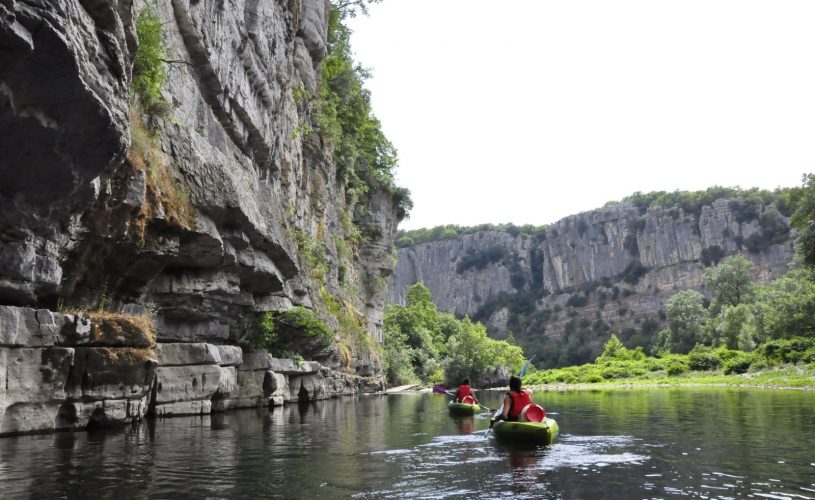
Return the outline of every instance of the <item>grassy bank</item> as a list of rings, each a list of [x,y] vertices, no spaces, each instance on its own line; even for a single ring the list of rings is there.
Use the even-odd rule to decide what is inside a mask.
[[[815,388],[815,339],[803,338],[786,339],[768,342],[753,352],[731,350],[724,347],[712,348],[699,345],[688,354],[672,354],[665,351],[654,357],[646,356],[641,349],[626,349],[616,337],[612,336],[603,353],[594,363],[532,372],[523,379],[526,386],[579,388],[631,386],[700,385],[794,388]]]
[[[772,369],[751,373],[735,375],[726,375],[721,372],[690,372],[675,376],[669,376],[664,373],[655,372],[649,376],[640,378],[616,379],[592,383],[562,383],[558,382],[543,384],[533,384],[529,385],[535,390],[584,390],[607,389],[624,389],[638,387],[662,387],[707,386],[806,390],[815,392],[815,369],[811,366],[799,366],[787,365]]]

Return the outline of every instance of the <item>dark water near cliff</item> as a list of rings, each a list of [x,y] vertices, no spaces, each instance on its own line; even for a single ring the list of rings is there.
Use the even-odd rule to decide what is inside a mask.
[[[523,450],[503,447],[475,431],[486,427],[486,417],[455,420],[446,414],[446,397],[432,394],[349,398],[267,411],[246,410],[207,417],[166,419],[119,431],[32,436],[0,439],[0,495],[4,498],[238,498],[381,498],[498,497],[510,492],[521,498],[644,498],[685,496],[703,498],[815,498],[815,393],[779,391],[681,388],[536,394],[562,426],[560,439],[552,447]],[[482,401],[495,405],[501,394],[483,394]]]

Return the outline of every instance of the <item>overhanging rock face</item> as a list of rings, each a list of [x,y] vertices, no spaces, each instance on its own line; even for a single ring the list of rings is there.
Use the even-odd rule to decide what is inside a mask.
[[[284,363],[256,369],[241,347],[263,313],[301,306],[312,309],[337,331],[340,320],[326,308],[326,293],[362,313],[359,327],[381,342],[385,289],[375,285],[392,272],[391,250],[399,212],[391,194],[373,188],[356,208],[346,203],[346,187],[333,162],[333,150],[317,133],[299,134],[308,125],[316,130],[315,100],[321,80],[320,65],[326,54],[328,3],[322,0],[223,2],[215,0],[111,1],[64,0],[57,2],[0,0],[0,208],[0,305],[7,305],[0,341],[9,384],[2,403],[6,424],[0,432],[64,428],[137,419],[150,412],[160,415],[196,413],[241,406],[317,398],[379,385],[381,369],[376,357],[359,352],[354,359],[344,359],[338,346],[306,338],[302,352],[309,357],[308,372]],[[133,64],[138,48],[135,24],[147,7],[160,19],[169,60],[161,104],[145,110],[133,93]],[[56,310],[104,310],[127,316],[150,316],[156,333],[148,344],[109,321],[110,331],[94,333],[82,315],[57,314]],[[307,248],[318,248],[327,261],[320,277],[310,269]],[[350,244],[359,227],[367,237]]]

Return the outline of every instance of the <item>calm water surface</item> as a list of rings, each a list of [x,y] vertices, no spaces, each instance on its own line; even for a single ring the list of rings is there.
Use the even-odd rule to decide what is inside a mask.
[[[532,449],[507,448],[482,435],[489,416],[453,420],[446,412],[446,397],[435,394],[357,397],[263,411],[247,410],[206,417],[166,419],[116,431],[0,438],[0,495],[4,498],[274,498],[421,498],[466,497],[494,498],[511,493],[520,498],[664,498],[684,496],[700,498],[815,498],[815,394],[789,391],[678,388],[583,392],[552,392],[535,394],[560,423],[561,438],[551,447]],[[482,402],[497,406],[501,393],[483,393]]]

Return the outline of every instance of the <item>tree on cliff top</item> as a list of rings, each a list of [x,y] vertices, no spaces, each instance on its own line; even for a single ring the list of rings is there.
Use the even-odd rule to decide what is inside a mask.
[[[379,3],[383,0],[332,0],[332,8],[344,16],[354,17],[359,13],[365,15],[369,14],[367,8],[369,4]]]
[[[344,18],[367,12],[366,5],[379,0],[343,0],[333,2],[328,25],[328,52],[322,63],[322,77],[317,98],[318,121],[321,138],[333,148],[333,158],[338,170],[339,177],[345,186],[347,204],[358,215],[364,211],[364,201],[370,192],[381,190],[390,194],[396,206],[399,218],[406,218],[412,206],[408,190],[395,185],[394,172],[398,162],[396,149],[383,133],[380,122],[373,114],[370,102],[370,92],[363,86],[370,72],[354,62],[350,42],[351,30],[343,24]]]

